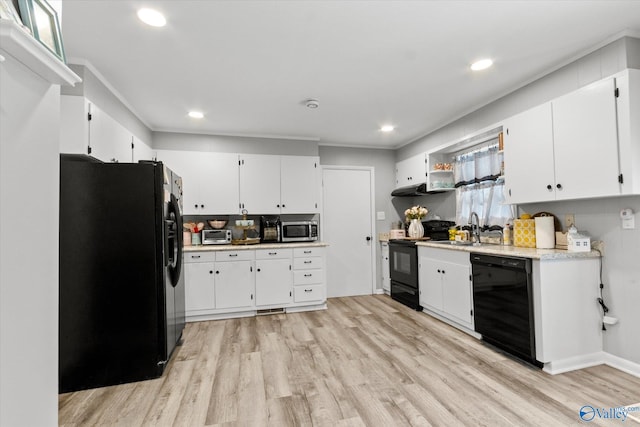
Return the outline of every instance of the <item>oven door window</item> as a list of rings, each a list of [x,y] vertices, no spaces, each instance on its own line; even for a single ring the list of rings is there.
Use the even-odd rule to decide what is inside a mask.
[[[412,255],[407,253],[401,252],[395,252],[393,255],[393,266],[392,268],[395,272],[403,274],[411,274],[412,264]]]
[[[391,280],[409,285],[417,288],[418,284],[417,259],[417,248],[415,247],[390,245],[390,272]]]

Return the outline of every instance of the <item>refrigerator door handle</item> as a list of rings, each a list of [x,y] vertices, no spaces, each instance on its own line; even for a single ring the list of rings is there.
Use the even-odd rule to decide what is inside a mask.
[[[164,243],[168,244],[165,249],[165,253],[169,252],[171,257],[170,263],[165,264],[169,266],[171,279],[171,284],[174,288],[178,285],[181,273],[183,259],[183,234],[181,231],[183,227],[182,218],[177,198],[172,193],[169,205],[169,216],[172,220],[167,220],[166,223],[171,223],[170,231],[165,234],[172,240]]]

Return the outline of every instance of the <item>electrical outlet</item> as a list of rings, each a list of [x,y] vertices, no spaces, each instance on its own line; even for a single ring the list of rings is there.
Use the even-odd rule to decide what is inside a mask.
[[[575,225],[575,215],[573,214],[565,214],[565,226],[568,228]]]
[[[603,241],[598,240],[596,241],[591,242],[591,248],[599,251],[601,256],[604,256],[604,251],[605,245]]]

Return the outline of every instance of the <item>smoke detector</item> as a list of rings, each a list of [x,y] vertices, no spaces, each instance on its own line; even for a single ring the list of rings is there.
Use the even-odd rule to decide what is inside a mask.
[[[305,105],[306,107],[311,109],[315,109],[319,107],[319,101],[318,101],[314,99],[309,99],[305,101]]]

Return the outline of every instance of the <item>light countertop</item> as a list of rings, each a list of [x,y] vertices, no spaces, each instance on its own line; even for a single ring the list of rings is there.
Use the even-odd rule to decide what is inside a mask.
[[[235,251],[242,250],[271,249],[301,248],[304,247],[325,247],[329,245],[324,242],[298,242],[296,243],[264,243],[248,245],[234,245],[230,244],[222,245],[208,245],[186,246],[182,247],[184,252],[215,251],[227,251],[231,250]]]
[[[427,242],[417,242],[416,245],[419,246],[477,253],[527,258],[545,260],[571,259],[586,258],[596,258],[600,257],[600,253],[594,250],[587,252],[570,252],[566,250],[554,249],[542,249],[486,244],[480,246],[466,245],[456,245],[425,241]]]

